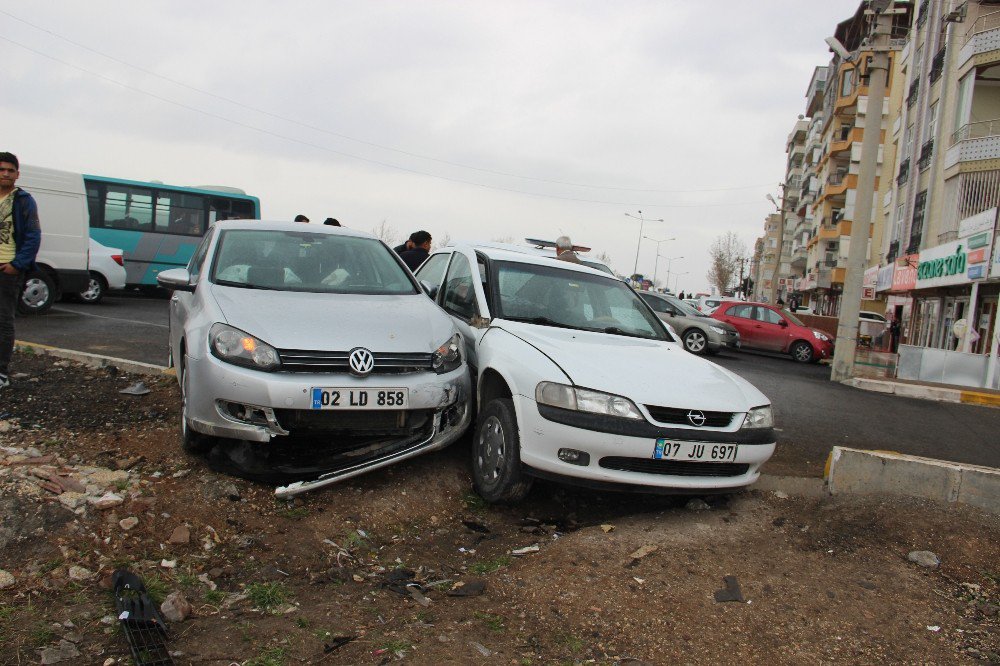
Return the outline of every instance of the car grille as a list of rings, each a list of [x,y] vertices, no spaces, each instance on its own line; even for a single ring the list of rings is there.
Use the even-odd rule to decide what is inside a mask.
[[[690,425],[694,425],[688,418],[688,413],[695,410],[645,405],[654,420],[661,423]],[[720,428],[729,426],[733,420],[734,412],[702,411],[706,419],[701,427],[716,427]]]
[[[750,465],[742,463],[687,462],[611,456],[600,458],[599,465],[604,468],[632,472],[677,476],[720,477],[731,477],[745,475]]]
[[[365,437],[406,437],[416,434],[426,427],[432,417],[433,410],[356,410],[352,411],[275,409],[275,415],[280,425],[295,434],[323,433],[330,434],[346,434]]]
[[[350,351],[278,350],[282,371],[287,372],[330,373],[350,373],[349,359]],[[372,374],[397,374],[432,370],[433,353],[397,353],[373,352],[374,363]]]

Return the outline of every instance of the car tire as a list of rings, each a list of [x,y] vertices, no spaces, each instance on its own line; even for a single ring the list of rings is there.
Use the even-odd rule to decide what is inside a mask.
[[[513,401],[508,398],[498,398],[490,401],[480,413],[473,443],[473,486],[478,495],[490,503],[513,503],[524,499],[530,490],[533,480],[522,471],[519,453],[520,441]]]
[[[37,270],[28,274],[23,286],[21,294],[17,304],[17,309],[20,314],[39,314],[48,310],[59,296],[56,284],[51,275],[43,270]]]
[[[185,451],[191,454],[202,454],[211,449],[215,442],[215,438],[195,431],[189,426],[187,417],[188,383],[186,368],[186,362],[182,359],[178,371],[181,396],[181,426],[182,446]]]
[[[683,343],[686,350],[692,354],[701,355],[707,354],[708,350],[708,340],[706,334],[702,331],[696,328],[692,328],[685,332],[682,337]]]
[[[108,287],[106,281],[99,273],[92,271],[90,274],[90,279],[87,290],[80,292],[77,296],[80,301],[86,304],[97,304],[103,299]]]
[[[791,357],[797,362],[804,363],[811,363],[815,357],[814,351],[811,345],[807,342],[800,340],[793,344],[790,350]]]

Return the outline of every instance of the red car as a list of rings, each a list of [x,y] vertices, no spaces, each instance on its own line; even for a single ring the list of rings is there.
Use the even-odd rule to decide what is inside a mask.
[[[804,363],[815,362],[825,358],[833,358],[834,341],[828,333],[806,326],[792,314],[778,306],[765,303],[723,302],[711,317],[730,324],[739,331],[742,348],[787,353],[796,361]]]

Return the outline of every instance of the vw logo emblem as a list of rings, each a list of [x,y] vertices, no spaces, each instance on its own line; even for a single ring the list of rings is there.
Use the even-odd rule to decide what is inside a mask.
[[[358,347],[352,350],[349,355],[349,365],[352,373],[359,376],[366,376],[372,372],[374,364],[374,359],[372,353],[367,349]]]
[[[690,423],[694,426],[699,427],[705,423],[706,419],[704,413],[698,410],[690,410],[687,414],[687,418]]]

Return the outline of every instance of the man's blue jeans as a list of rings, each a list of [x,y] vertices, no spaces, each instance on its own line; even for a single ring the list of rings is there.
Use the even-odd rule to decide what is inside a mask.
[[[14,341],[14,319],[17,303],[22,287],[22,276],[0,272],[0,375],[9,376],[9,364],[13,353]]]

